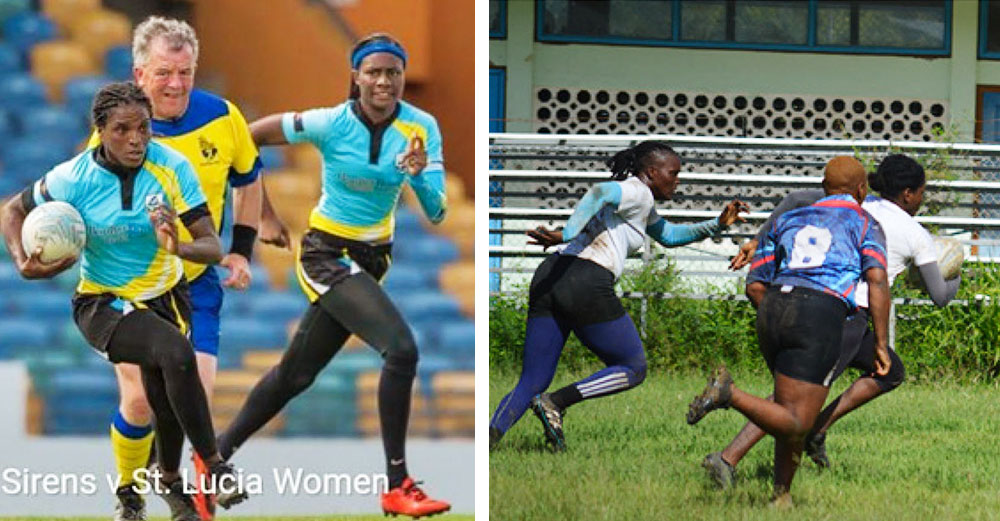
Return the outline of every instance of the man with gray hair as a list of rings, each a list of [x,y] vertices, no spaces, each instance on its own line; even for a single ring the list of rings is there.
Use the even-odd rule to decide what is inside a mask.
[[[246,121],[237,107],[227,100],[194,87],[199,45],[194,29],[184,21],[153,16],[135,27],[132,47],[134,80],[152,101],[152,133],[155,140],[173,148],[185,156],[193,165],[206,197],[214,228],[220,235],[227,188],[232,187],[234,214],[232,247],[219,264],[229,272],[222,281],[214,266],[184,262],[185,276],[189,282],[192,309],[191,340],[195,350],[199,376],[210,402],[216,374],[223,286],[244,290],[252,281],[249,264],[261,221],[263,185],[259,175],[261,164]],[[115,520],[125,521],[145,519],[145,502],[135,489],[134,472],[147,466],[153,443],[152,414],[146,398],[138,365],[118,364],[115,369],[122,399],[111,424],[111,438],[120,480]],[[202,492],[204,484],[200,478],[195,485],[199,492],[192,498],[179,482],[160,493],[169,504],[173,521],[211,520],[215,514],[212,499]],[[264,217],[267,230],[261,240],[287,248],[287,231],[270,210]],[[200,459],[194,458],[199,477],[211,474]],[[190,241],[191,237],[181,228],[180,241]],[[90,144],[95,147],[100,140],[95,133]]]

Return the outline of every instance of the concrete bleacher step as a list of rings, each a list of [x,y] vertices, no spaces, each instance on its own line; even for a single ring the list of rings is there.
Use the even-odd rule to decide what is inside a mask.
[[[459,303],[460,309],[463,315],[470,318],[474,316],[475,306],[475,262],[470,260],[445,265],[440,271],[438,279],[441,290],[454,297]]]
[[[266,372],[279,363],[284,352],[283,350],[251,350],[244,353],[242,358],[244,371],[260,375]]]
[[[213,423],[218,431],[230,424],[245,402],[249,392],[261,377],[261,373],[256,371],[242,370],[222,370],[217,372],[212,407]],[[261,434],[268,436],[273,435],[280,431],[284,425],[284,415],[280,413],[261,429]]]

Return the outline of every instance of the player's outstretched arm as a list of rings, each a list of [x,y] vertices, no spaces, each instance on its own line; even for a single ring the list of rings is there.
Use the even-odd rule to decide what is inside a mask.
[[[254,143],[259,147],[263,146],[280,145],[289,144],[282,128],[282,113],[266,116],[253,122],[249,126]]]
[[[21,276],[28,279],[50,278],[69,268],[76,262],[78,257],[74,256],[49,264],[44,263],[40,260],[41,246],[29,255],[24,252],[21,236],[23,224],[28,212],[25,210],[21,195],[15,195],[7,200],[0,209],[0,228],[4,236],[6,246]]]
[[[875,358],[876,374],[883,376],[888,374],[891,362],[888,353],[888,325],[891,301],[887,275],[885,269],[878,267],[872,267],[865,271],[864,276],[868,286],[869,309],[872,319],[875,336]]]
[[[710,237],[737,221],[742,222],[746,220],[738,213],[748,211],[747,205],[739,200],[733,200],[727,205],[718,218],[691,224],[673,224],[657,216],[646,228],[646,233],[660,244],[666,247],[677,247]]]
[[[959,276],[949,280],[945,280],[942,275],[938,263],[933,262],[918,266],[919,272],[928,293],[935,305],[942,307],[948,304],[956,295],[960,285],[961,277]]]
[[[178,242],[176,254],[184,260],[202,264],[218,264],[222,258],[221,242],[213,226],[211,215],[205,215],[190,223],[184,223],[193,238],[193,242]]]

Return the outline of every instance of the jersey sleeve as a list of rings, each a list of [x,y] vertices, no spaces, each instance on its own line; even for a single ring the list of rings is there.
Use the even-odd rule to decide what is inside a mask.
[[[887,269],[886,254],[886,243],[884,233],[881,227],[877,221],[869,215],[868,217],[870,224],[867,229],[861,243],[861,274],[871,268],[876,268]]]
[[[72,178],[72,170],[69,163],[64,163],[54,168],[45,174],[32,185],[30,195],[30,206],[25,204],[25,209],[29,211],[38,205],[53,201],[61,201],[76,206],[76,191],[77,185]]]
[[[409,181],[421,205],[425,214],[431,222],[438,223],[444,218],[447,206],[445,187],[445,174],[443,164],[442,139],[439,128],[435,121],[431,120],[427,130],[427,141],[426,145],[427,165],[418,175],[410,177]]]
[[[937,247],[930,233],[918,223],[915,223],[913,235],[910,240],[912,251],[911,250],[913,264],[917,266],[922,266],[938,260],[938,254]]]
[[[257,178],[261,169],[261,163],[258,150],[252,138],[247,122],[238,108],[233,104],[227,101],[232,129],[235,150],[232,163],[230,167],[228,178],[230,185],[234,187],[240,187],[253,183]]]
[[[291,144],[306,142],[321,146],[334,122],[334,110],[329,108],[321,108],[308,110],[301,112],[289,112],[282,115],[282,130],[287,141]]]
[[[775,221],[767,232],[763,236],[759,242],[757,249],[751,261],[750,269],[746,281],[747,285],[753,282],[760,282],[768,284],[773,280],[777,270],[778,263],[776,257],[777,243],[776,228],[777,222]]]

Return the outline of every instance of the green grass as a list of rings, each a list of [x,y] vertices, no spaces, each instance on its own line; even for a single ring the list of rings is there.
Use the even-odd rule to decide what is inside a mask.
[[[906,385],[842,419],[828,433],[827,446],[833,469],[821,471],[807,459],[799,469],[791,490],[797,507],[791,512],[776,512],[767,507],[771,492],[773,441],[767,437],[739,464],[736,485],[728,491],[717,490],[709,481],[699,463],[707,453],[722,449],[743,424],[743,417],[733,410],[714,411],[693,428],[684,421],[688,401],[704,387],[705,376],[693,373],[677,374],[654,372],[641,387],[615,396],[583,402],[570,410],[564,424],[569,452],[554,455],[545,448],[540,425],[530,411],[510,431],[490,457],[490,519],[499,520],[723,519],[728,520],[787,519],[805,520],[886,519],[905,520],[1000,519],[1000,402],[996,385],[943,382]],[[490,411],[516,382],[516,373],[492,369],[490,376]],[[734,375],[740,388],[764,396],[771,390],[769,377],[738,372]],[[558,374],[552,390],[585,374]],[[850,371],[834,387],[831,398],[854,378]]]

